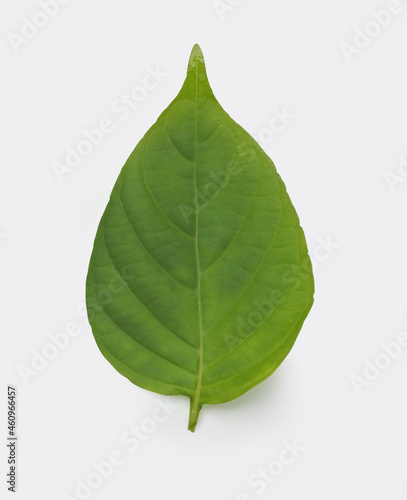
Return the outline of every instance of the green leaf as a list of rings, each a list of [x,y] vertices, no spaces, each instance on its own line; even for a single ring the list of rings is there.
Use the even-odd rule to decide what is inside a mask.
[[[87,279],[87,309],[94,336],[103,355],[121,374],[140,387],[162,394],[188,396],[191,402],[189,429],[194,431],[201,405],[223,403],[238,397],[271,375],[289,353],[313,302],[314,282],[305,239],[296,213],[273,163],[251,136],[230,118],[215,98],[209,85],[201,49],[195,44],[191,54],[186,79],[178,95],[137,145],[121,171],[97,231]]]

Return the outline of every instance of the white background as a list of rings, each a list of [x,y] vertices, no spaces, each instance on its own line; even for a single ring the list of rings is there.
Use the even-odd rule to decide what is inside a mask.
[[[362,377],[367,361],[385,360],[382,343],[389,344],[407,327],[407,168],[397,173],[402,157],[407,158],[407,5],[401,1],[398,14],[347,61],[340,44],[353,44],[355,29],[373,21],[371,11],[387,8],[387,1],[263,0],[230,1],[236,5],[220,15],[211,0],[157,0],[148,2],[93,0],[67,2],[30,40],[13,48],[9,33],[21,34],[24,16],[31,20],[42,9],[36,0],[2,2],[0,13],[1,91],[0,207],[1,325],[1,496],[6,491],[6,403],[7,383],[18,387],[18,497],[25,500],[75,499],[78,479],[85,481],[94,472],[92,463],[104,461],[117,450],[122,462],[87,497],[99,499],[289,500],[297,499],[402,500],[407,498],[406,458],[407,438],[407,347],[358,392],[351,383],[352,374]],[[117,373],[98,351],[83,311],[85,277],[96,228],[117,175],[134,146],[175,96],[183,82],[190,50],[196,41],[202,46],[213,91],[227,112],[255,138],[264,133],[277,108],[295,116],[264,147],[277,166],[300,217],[315,264],[316,302],[290,355],[274,375],[241,398],[225,405],[203,408],[195,435],[187,431],[188,400],[172,397],[178,407],[133,451],[121,439],[132,426],[149,425],[161,396],[139,389]],[[83,139],[82,130],[96,128],[103,117],[111,118],[115,129],[60,183],[53,169],[54,162],[64,162],[67,147],[74,147]],[[124,121],[109,106],[141,81],[148,68],[157,66],[168,75]],[[49,335],[59,333],[74,321],[81,331],[40,370],[23,381],[21,366],[30,367],[36,351],[40,353],[51,343]],[[284,447],[295,439],[302,451],[263,492],[247,483],[251,476],[277,459]],[[336,248],[322,252],[320,242],[331,240]]]

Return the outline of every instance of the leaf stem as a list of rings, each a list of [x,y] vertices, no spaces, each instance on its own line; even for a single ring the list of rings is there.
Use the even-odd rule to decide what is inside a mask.
[[[199,401],[198,400],[195,396],[194,400],[191,400],[191,405],[189,417],[188,430],[192,432],[195,432],[195,428],[197,423],[200,411],[202,407],[202,405],[198,405],[194,404],[196,403]]]

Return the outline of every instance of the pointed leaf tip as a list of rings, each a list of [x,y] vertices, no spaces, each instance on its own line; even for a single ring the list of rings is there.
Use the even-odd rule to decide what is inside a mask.
[[[203,63],[204,65],[204,60],[202,51],[199,45],[195,44],[192,49],[188,65],[188,69],[196,68],[198,64]]]

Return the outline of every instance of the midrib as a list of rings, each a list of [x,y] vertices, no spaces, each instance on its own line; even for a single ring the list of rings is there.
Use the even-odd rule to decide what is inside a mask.
[[[199,232],[199,219],[198,200],[197,177],[197,152],[198,136],[197,132],[198,124],[198,95],[197,91],[198,81],[198,66],[196,62],[195,71],[195,109],[196,113],[195,136],[194,174],[195,206],[196,213],[195,218],[195,252],[197,267],[197,296],[198,308],[199,330],[199,339],[200,343],[199,348],[199,365],[195,392],[191,406],[189,422],[189,430],[194,431],[197,422],[199,411],[199,402],[202,384],[203,370],[203,334],[204,336],[202,317],[201,292],[201,277],[198,242]]]

